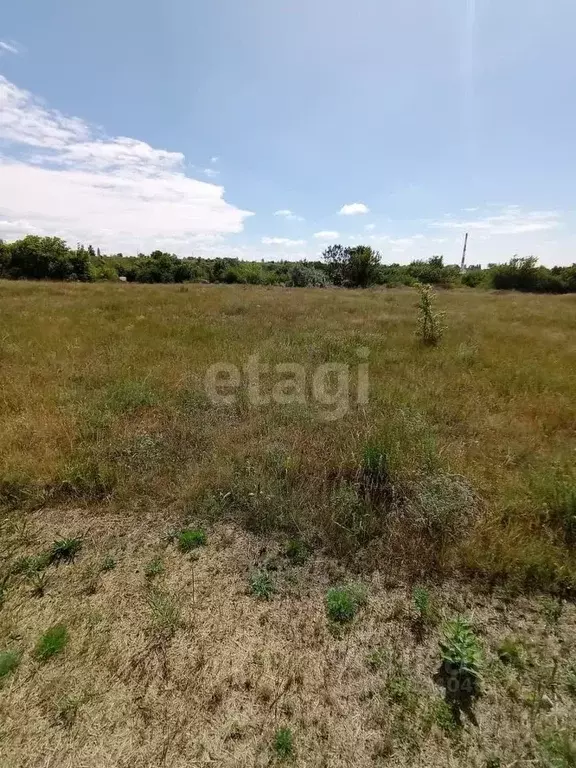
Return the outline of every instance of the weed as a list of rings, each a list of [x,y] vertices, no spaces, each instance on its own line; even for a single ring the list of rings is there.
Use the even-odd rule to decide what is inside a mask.
[[[145,565],[144,570],[144,575],[147,580],[151,580],[160,575],[164,572],[165,568],[162,558],[158,556],[156,556]]]
[[[433,719],[437,726],[447,734],[454,734],[458,728],[458,722],[455,716],[453,707],[444,699],[438,699],[433,702],[432,711]]]
[[[68,631],[64,625],[55,625],[47,630],[39,639],[35,647],[33,654],[37,661],[43,662],[60,653],[67,645],[69,638]]]
[[[328,591],[325,601],[327,614],[330,620],[340,624],[344,624],[352,621],[361,606],[365,605],[367,598],[366,591],[363,585],[355,584],[346,586],[333,588]]]
[[[389,477],[389,463],[386,451],[380,446],[369,444],[364,448],[362,464],[362,468],[364,475],[368,477],[373,483],[381,484],[388,481]]]
[[[151,611],[153,628],[162,636],[166,638],[172,637],[178,628],[182,626],[180,602],[166,591],[155,587],[150,589],[147,599],[148,605]]]
[[[60,700],[57,706],[56,717],[57,721],[66,728],[70,728],[75,722],[80,706],[84,703],[85,699],[81,697],[66,696]]]
[[[50,562],[58,564],[62,562],[71,563],[82,548],[83,542],[81,538],[66,538],[54,541],[50,550]]]
[[[387,658],[387,655],[385,651],[381,649],[375,649],[369,653],[366,657],[365,661],[366,665],[370,671],[374,672],[380,670],[386,662]]]
[[[303,564],[308,558],[310,554],[310,550],[306,542],[300,539],[292,539],[287,542],[285,551],[286,555],[294,564],[299,565]]]
[[[202,529],[184,529],[177,534],[177,540],[180,551],[184,552],[188,552],[206,544],[207,537],[205,531]]]
[[[274,737],[274,751],[279,758],[284,760],[293,757],[294,751],[293,734],[290,728],[286,727],[282,727],[277,730]]]
[[[0,681],[16,670],[19,666],[22,654],[18,651],[11,650],[0,652]]]
[[[24,556],[17,559],[13,564],[10,572],[15,575],[29,575],[43,570],[49,566],[51,561],[51,552],[46,552],[35,556]]]
[[[444,324],[444,313],[437,311],[434,306],[436,295],[430,285],[420,285],[418,288],[420,296],[418,307],[419,311],[418,322],[418,334],[424,344],[430,346],[434,346],[438,345],[442,338],[445,329]]]
[[[48,581],[48,576],[45,570],[37,570],[27,573],[27,577],[32,587],[33,594],[40,597],[44,596]]]
[[[447,687],[455,693],[461,692],[471,696],[476,693],[481,680],[482,654],[480,643],[467,620],[459,616],[445,625],[443,639],[440,643],[441,655],[447,680]]]
[[[437,620],[437,615],[428,590],[418,586],[414,588],[413,595],[413,601],[417,616],[417,620],[423,626],[431,626],[435,624]]]
[[[500,660],[504,663],[512,666],[519,670],[524,668],[526,661],[524,647],[520,641],[511,637],[506,637],[497,648],[497,653]]]
[[[576,768],[576,739],[575,734],[565,730],[561,731],[552,731],[540,738],[541,755],[543,768]]]
[[[576,698],[576,665],[572,665],[569,669],[567,673],[566,680],[566,688],[568,692],[572,697]]]
[[[107,555],[103,560],[101,564],[100,571],[107,572],[115,569],[117,564],[115,559],[111,555]]]
[[[416,707],[418,698],[413,688],[411,681],[405,674],[402,669],[398,668],[394,672],[388,679],[386,685],[386,692],[390,700],[395,703],[402,706],[403,709],[413,711]]]
[[[558,624],[563,612],[563,603],[560,599],[552,598],[544,598],[542,602],[542,610],[546,623],[550,626],[555,626]]]
[[[249,585],[251,593],[258,598],[261,599],[269,600],[276,591],[276,587],[268,572],[264,570],[258,570],[249,577]]]

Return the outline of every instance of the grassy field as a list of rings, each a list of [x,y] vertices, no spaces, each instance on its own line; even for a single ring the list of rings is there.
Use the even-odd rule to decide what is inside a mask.
[[[180,286],[0,283],[0,766],[144,766],[239,765],[367,766],[372,765],[575,766],[576,749],[570,729],[576,713],[576,659],[574,655],[576,571],[576,354],[574,297],[501,294],[463,289],[439,293],[447,330],[440,346],[428,348],[417,341],[417,292],[409,289],[361,291],[198,285]],[[270,368],[262,374],[262,393],[277,391],[280,364],[300,364],[306,377],[305,402],[254,404],[243,373],[231,403],[216,402],[206,390],[206,371],[215,363],[245,366],[254,354]],[[467,699],[454,697],[438,643],[459,615],[469,620],[468,651],[481,647],[482,673]],[[313,397],[312,380],[319,366],[332,363],[349,366],[348,397],[340,397],[340,410]],[[369,399],[357,403],[358,366],[368,364]]]

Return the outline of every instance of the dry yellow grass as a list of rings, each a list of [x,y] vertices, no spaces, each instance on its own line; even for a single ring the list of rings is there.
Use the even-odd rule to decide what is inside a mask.
[[[423,348],[415,338],[417,294],[410,290],[352,291],[225,286],[63,285],[0,282],[0,652],[16,651],[20,666],[0,679],[0,766],[246,766],[275,764],[274,733],[280,726],[292,728],[297,766],[543,765],[542,738],[572,726],[576,673],[571,655],[576,621],[573,604],[536,594],[520,596],[527,586],[573,595],[576,569],[569,517],[576,438],[575,298],[449,290],[438,297],[449,328],[439,348]],[[255,353],[267,363],[298,362],[310,373],[325,361],[358,365],[357,347],[369,347],[370,399],[336,421],[325,421],[320,404],[252,406],[243,390],[233,405],[212,404],[203,387],[206,368],[217,361],[242,365]],[[443,617],[471,616],[486,655],[484,694],[473,707],[477,723],[452,724],[437,680],[439,627],[430,627],[422,640],[414,634],[411,590],[416,581],[427,584]],[[370,597],[348,632],[332,633],[324,610],[326,589],[351,580],[362,580]],[[17,567],[19,558],[39,554],[65,536],[82,536],[85,544],[74,563],[44,568],[42,582]],[[71,640],[61,653],[42,664],[33,657],[38,636],[55,624],[65,624]],[[187,524],[206,526],[208,545],[185,556],[167,537]],[[520,639],[528,660],[521,670],[498,661],[497,646],[509,635]],[[249,576],[256,568],[268,568],[278,590],[269,602],[249,594]],[[294,535],[306,540],[312,554],[298,567],[281,553]],[[366,470],[370,447],[388,460],[385,481]],[[160,556],[163,572],[147,577],[147,563]],[[116,568],[102,570],[105,557],[113,558]],[[268,388],[278,379],[272,371],[264,379]]]

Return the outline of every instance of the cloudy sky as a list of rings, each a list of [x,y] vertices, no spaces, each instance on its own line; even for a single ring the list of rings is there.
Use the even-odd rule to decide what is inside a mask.
[[[573,97],[576,85],[576,2],[567,0],[291,0],[101,0],[98,4],[63,0],[21,0],[4,8],[0,20],[0,238],[11,240],[28,233],[54,234],[124,254],[161,248],[183,255],[231,255],[243,258],[314,258],[328,243],[365,243],[375,245],[390,263],[443,253],[448,262],[458,262],[464,232],[470,232],[469,263],[504,261],[514,254],[536,254],[546,265],[576,262],[576,114]]]

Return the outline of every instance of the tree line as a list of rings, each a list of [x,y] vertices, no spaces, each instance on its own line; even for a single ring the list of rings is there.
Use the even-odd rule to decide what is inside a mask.
[[[126,256],[122,254],[105,255],[90,245],[71,248],[60,238],[30,235],[9,244],[0,240],[0,278],[93,282],[124,280],[128,282],[151,283],[181,283],[192,282],[276,285],[302,287],[335,285],[343,287],[364,288],[376,285],[391,286],[430,284],[445,287],[460,285],[508,290],[551,293],[576,293],[576,265],[550,268],[539,266],[535,257],[521,258],[515,257],[505,264],[492,264],[487,267],[471,266],[463,270],[457,265],[446,265],[442,256],[433,256],[427,260],[417,260],[405,265],[383,263],[381,254],[370,246],[351,246],[333,245],[327,248],[319,261],[242,261],[232,258],[205,258],[195,257],[179,258],[173,254],[156,250],[148,255]]]

